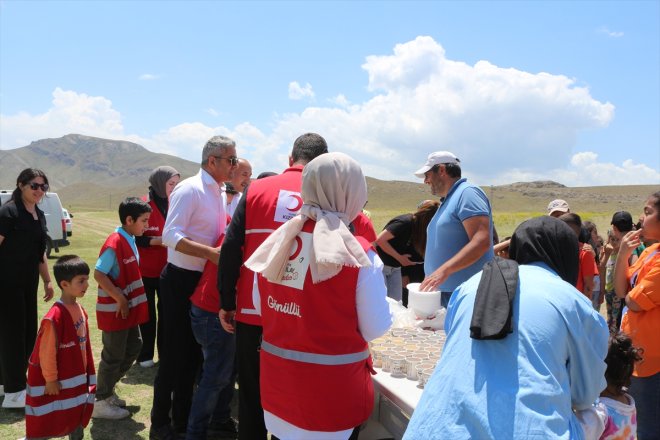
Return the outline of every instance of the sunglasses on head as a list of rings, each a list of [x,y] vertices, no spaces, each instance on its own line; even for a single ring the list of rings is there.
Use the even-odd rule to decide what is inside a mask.
[[[40,188],[43,192],[47,192],[49,189],[49,185],[44,183],[45,184],[41,184],[34,182],[30,182],[29,185],[30,189],[35,190],[39,189]]]

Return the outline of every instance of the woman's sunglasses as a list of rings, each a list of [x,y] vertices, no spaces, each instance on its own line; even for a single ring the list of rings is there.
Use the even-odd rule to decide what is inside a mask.
[[[40,188],[43,192],[47,192],[49,189],[49,185],[44,183],[45,184],[40,184],[35,182],[31,182],[30,184],[29,182],[29,186],[32,190],[36,190]]]

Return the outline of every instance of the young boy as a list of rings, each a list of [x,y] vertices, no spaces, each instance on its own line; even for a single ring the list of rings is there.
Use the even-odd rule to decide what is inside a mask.
[[[99,286],[96,309],[98,326],[102,333],[103,348],[99,365],[96,401],[92,417],[104,419],[121,419],[131,415],[125,408],[126,402],[118,397],[114,391],[115,385],[129,369],[139,355],[142,344],[139,325],[149,320],[147,300],[139,267],[139,256],[135,242],[135,236],[141,236],[147,227],[151,208],[146,202],[134,197],[129,197],[119,205],[119,215],[122,226],[109,236],[102,247],[95,268],[94,277]]]
[[[78,440],[83,438],[83,430],[88,424],[92,411],[96,386],[94,363],[89,339],[88,321],[86,311],[75,300],[84,296],[88,287],[89,267],[82,259],[74,255],[67,255],[59,258],[53,268],[55,279],[62,292],[60,298],[43,318],[28,368],[26,403],[26,439],[57,437],[68,435],[70,439]]]

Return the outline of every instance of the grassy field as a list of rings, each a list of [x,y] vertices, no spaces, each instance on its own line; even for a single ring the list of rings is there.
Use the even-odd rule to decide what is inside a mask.
[[[156,369],[144,369],[135,365],[118,385],[118,394],[127,400],[129,410],[132,414],[131,418],[119,421],[93,420],[86,430],[86,437],[100,440],[129,439],[147,439],[150,425],[150,412],[152,400],[152,387]],[[74,219],[73,234],[70,247],[62,248],[55,256],[72,253],[80,256],[93,268],[101,245],[110,232],[118,225],[117,213],[109,211],[76,211]],[[81,302],[88,312],[90,320],[89,324],[94,355],[97,365],[100,358],[101,344],[100,338],[101,334],[96,325],[95,305],[97,286],[94,280],[90,277],[90,287]],[[0,439],[17,439],[24,436],[24,420],[23,411],[0,409]],[[493,217],[501,238],[510,235],[518,224],[527,219],[542,214],[541,212],[496,212]],[[371,214],[376,231],[380,232],[387,221],[406,210],[386,209],[372,209]],[[598,226],[601,233],[605,233],[612,213],[580,212],[584,220],[594,221]],[[39,307],[39,317],[43,316],[53,303],[40,302]],[[50,259],[50,267],[54,263],[54,259]]]

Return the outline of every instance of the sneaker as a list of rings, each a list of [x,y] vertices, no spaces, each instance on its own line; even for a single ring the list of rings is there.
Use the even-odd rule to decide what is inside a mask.
[[[25,406],[26,390],[24,390],[14,393],[6,393],[2,405],[3,408],[24,408]]]
[[[126,406],[126,401],[123,399],[119,398],[119,397],[114,391],[112,395],[106,399],[110,404],[121,408],[125,408]]]
[[[238,422],[234,419],[230,417],[230,418],[222,422],[216,423],[212,421],[207,431],[207,435],[210,439],[215,438],[229,438],[234,439],[238,438]]]
[[[155,366],[155,362],[154,361],[150,359],[151,360],[147,360],[139,362],[140,367],[147,368],[151,368]]]
[[[130,416],[129,411],[120,407],[113,405],[109,402],[109,398],[103,400],[95,401],[92,417],[100,419],[107,419],[116,420],[125,418]]]

